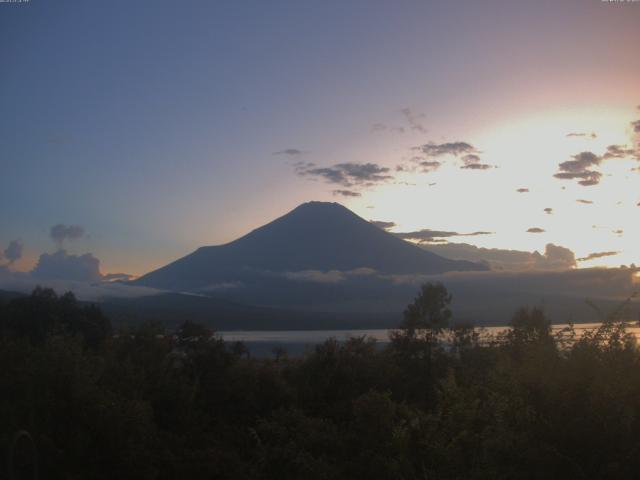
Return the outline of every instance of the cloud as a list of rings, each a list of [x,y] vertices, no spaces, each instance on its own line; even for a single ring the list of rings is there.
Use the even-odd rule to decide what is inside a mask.
[[[349,190],[345,190],[339,189],[337,190],[333,190],[332,193],[334,196],[353,197],[361,197],[361,193]]]
[[[73,240],[78,239],[84,236],[84,231],[83,227],[76,225],[70,225],[58,224],[50,228],[50,237],[55,241],[58,246],[62,246],[65,240]]]
[[[393,179],[393,176],[389,175],[390,169],[373,163],[346,163],[336,164],[330,167],[317,167],[314,163],[299,162],[294,165],[295,173],[300,176],[320,178],[328,183],[340,185],[347,187],[360,186],[372,186],[378,184],[385,183]]]
[[[384,230],[388,230],[396,226],[396,222],[384,221],[378,221],[370,220],[370,223]]]
[[[576,202],[582,204],[589,205],[594,203],[594,202],[589,200],[583,199],[577,199]]]
[[[23,243],[18,240],[12,240],[4,251],[4,256],[8,261],[10,265],[21,258],[23,254]]]
[[[143,287],[126,285],[116,282],[89,282],[59,279],[45,279],[36,277],[30,273],[20,272],[11,272],[7,269],[0,268],[0,289],[26,293],[30,293],[38,284],[53,289],[59,294],[72,290],[79,300],[96,302],[104,300],[108,298],[130,298],[155,295],[164,293],[164,291],[147,287]]]
[[[617,234],[615,235],[622,236],[624,234],[624,230],[622,229],[616,229],[618,230],[613,230],[612,233]]]
[[[565,247],[555,245],[549,242],[545,247],[545,251],[543,255],[539,254],[536,250],[533,255],[534,261],[534,268],[539,269],[561,270],[576,267],[576,262],[575,255],[572,250]]]
[[[308,270],[293,272],[285,272],[281,275],[290,280],[316,283],[331,284],[344,282],[348,277],[354,277],[371,276],[377,272],[373,269],[364,267],[346,271],[333,270],[329,271]]]
[[[479,231],[468,233],[462,233],[450,231],[441,231],[426,229],[412,232],[405,232],[393,233],[398,237],[405,240],[416,241],[420,243],[425,242],[437,242],[450,237],[472,236],[489,235],[494,234],[494,232],[483,231]]]
[[[467,164],[469,165],[464,165],[460,167],[461,169],[480,170],[486,170],[494,168],[494,166],[487,164]]]
[[[575,254],[568,248],[548,243],[544,253],[493,248],[486,248],[464,243],[448,243],[443,245],[425,244],[421,245],[422,248],[452,260],[463,260],[486,263],[494,271],[566,270],[576,267]]]
[[[602,174],[596,171],[589,171],[587,172],[576,172],[578,173],[560,172],[555,174],[554,177],[559,179],[566,180],[579,180],[579,184],[583,186],[593,186],[599,184]]]
[[[516,192],[521,193],[529,193],[529,188],[520,188],[516,189]]]
[[[307,153],[309,153],[296,148],[288,148],[286,149],[280,151],[274,152],[273,151],[273,155],[298,156],[303,155],[303,154]]]
[[[376,123],[371,126],[371,131],[374,132],[380,132],[385,131],[389,128],[384,124],[380,123]]]
[[[40,255],[38,263],[31,273],[36,278],[48,280],[57,279],[84,282],[97,282],[102,280],[98,259],[89,253],[82,255],[70,255],[64,250],[61,249],[52,254],[44,253]]]
[[[577,173],[582,172],[591,167],[596,166],[600,164],[602,159],[598,156],[592,152],[586,151],[573,156],[573,160],[570,160],[563,162],[559,165],[561,170],[566,172]]]
[[[419,164],[423,172],[426,173],[434,171],[440,168],[442,164],[440,163],[442,162],[434,161],[423,161],[419,163]]]
[[[553,214],[553,208],[548,207],[543,209],[545,213],[550,215]]]
[[[478,170],[488,170],[496,166],[483,163],[478,153],[480,153],[474,146],[466,142],[457,141],[455,142],[438,143],[430,142],[421,146],[413,147],[413,150],[421,151],[426,157],[431,159],[446,156],[461,157],[462,162],[461,169]],[[443,163],[433,160],[424,160],[419,157],[413,157],[410,161],[417,162],[423,169],[423,171],[428,172],[438,169]],[[398,171],[409,170],[404,166],[399,166]]]
[[[134,275],[123,273],[109,273],[111,274],[106,274],[101,277],[102,281],[109,282],[124,282],[133,280],[135,277]]]
[[[591,169],[594,167],[600,165],[603,159],[592,152],[585,151],[571,157],[574,159],[566,161],[559,164],[559,172],[554,175],[555,178],[566,180],[579,180],[578,183],[583,186],[590,186],[597,185],[600,181],[602,174],[597,171]]]
[[[636,154],[635,149],[630,149],[625,145],[610,145],[607,147],[607,151],[603,156],[604,159],[623,158],[631,157]]]
[[[469,165],[464,165],[460,167],[461,169],[480,170],[487,170],[493,168],[494,168],[494,166],[487,164],[467,164]]]
[[[625,145],[609,145],[603,155],[599,156],[594,153],[589,151],[585,151],[573,156],[571,160],[565,161],[559,164],[559,170],[553,177],[563,180],[578,180],[578,183],[583,186],[591,186],[599,184],[603,174],[594,169],[601,164],[603,160],[620,159],[634,157],[640,160],[640,153],[633,148],[629,148]]]
[[[532,227],[526,230],[527,233],[544,233],[545,231],[544,229],[537,227]]]
[[[613,251],[609,251],[605,252],[596,252],[588,254],[586,257],[578,258],[577,261],[580,262],[590,261],[591,260],[600,258],[605,257],[618,255],[621,252]]]
[[[426,155],[430,157],[437,157],[447,155],[455,156],[457,157],[464,154],[470,154],[477,153],[477,149],[469,143],[458,141],[456,142],[450,142],[437,144],[432,142],[428,143],[416,148],[422,151]]]
[[[409,124],[411,129],[426,134],[427,130],[422,123],[422,121],[426,116],[425,114],[413,112],[410,108],[402,108],[401,112]]]
[[[632,126],[635,133],[640,133],[640,120],[635,121],[631,122],[631,126]]]
[[[466,154],[462,158],[464,164],[460,167],[461,169],[484,170],[494,168],[494,166],[492,165],[481,163],[481,159],[478,155],[474,154]]]
[[[574,132],[567,134],[566,137],[589,137],[593,139],[597,138],[597,137],[596,133],[593,132],[589,134],[590,133],[579,133]]]
[[[291,272],[287,272],[282,275],[289,280],[319,283],[336,283],[343,282],[346,278],[341,272],[336,270],[325,272],[314,270],[306,270],[308,271]]]
[[[463,156],[463,162],[467,165],[481,162],[481,158],[478,155],[474,154],[467,154]]]
[[[623,300],[636,290],[637,286],[634,277],[638,270],[629,268],[585,268],[566,270],[536,270],[528,272],[497,272],[493,271],[477,272],[452,272],[439,275],[394,275],[389,279],[398,284],[420,285],[425,282],[441,281],[459,302],[471,302],[473,297],[478,306],[484,305],[493,310],[497,304],[508,302],[509,299],[520,304],[524,295],[531,300],[539,301],[542,296],[550,299],[561,297],[565,299],[574,298],[584,305],[583,299],[588,298]],[[557,321],[566,321],[566,317],[557,319]],[[459,303],[454,303],[457,312]],[[512,313],[510,306],[506,313]]]
[[[395,167],[395,170],[399,172],[415,172],[419,170],[423,173],[427,173],[432,172],[438,170],[442,166],[442,162],[434,160],[427,160],[419,156],[415,156],[409,159],[410,164],[400,164]]]

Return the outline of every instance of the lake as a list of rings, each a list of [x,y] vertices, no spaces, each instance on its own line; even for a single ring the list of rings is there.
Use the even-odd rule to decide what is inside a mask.
[[[307,331],[297,330],[269,331],[226,331],[216,332],[227,342],[239,341],[243,342],[254,356],[263,357],[273,355],[273,349],[277,347],[284,348],[291,355],[299,355],[330,338],[334,338],[341,342],[353,337],[367,336],[374,339],[382,345],[389,343],[389,334],[393,329],[357,329],[353,330],[311,330]],[[488,327],[477,327],[481,336],[497,335],[508,330],[509,326],[492,326]],[[586,332],[599,327],[601,323],[574,324],[577,339]],[[640,328],[635,321],[632,326],[628,326],[627,331],[634,334],[636,338],[640,338]],[[553,333],[557,333],[568,327],[568,324],[557,324],[552,326]]]

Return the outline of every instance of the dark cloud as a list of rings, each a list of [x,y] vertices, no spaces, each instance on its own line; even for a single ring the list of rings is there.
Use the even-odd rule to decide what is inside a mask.
[[[436,157],[448,156],[461,157],[463,165],[459,168],[473,170],[488,170],[496,166],[483,163],[481,157],[478,155],[479,151],[472,145],[466,142],[457,141],[459,142],[436,143],[432,142],[413,148],[413,150],[421,151],[426,157],[432,159]],[[441,163],[433,160],[427,161],[415,156],[411,161],[418,161],[419,165],[427,172],[435,170],[441,166]],[[404,165],[400,170],[408,170]]]
[[[560,172],[555,174],[554,177],[559,179],[570,180],[579,180],[579,184],[583,186],[591,186],[599,184],[602,174],[596,171],[589,171],[587,172],[570,173],[568,172]]]
[[[378,221],[370,220],[370,223],[384,230],[388,230],[396,226],[396,222],[384,221]]]
[[[636,121],[631,122],[631,126],[633,127],[634,132],[639,133],[640,133],[640,120],[636,120]]]
[[[419,171],[423,173],[427,173],[435,171],[439,169],[442,165],[441,161],[433,160],[428,160],[422,157],[418,156],[414,156],[408,160],[411,163],[406,163],[400,164],[396,166],[395,170],[399,172],[414,172]]]
[[[50,228],[50,236],[60,247],[64,242],[66,240],[73,240],[78,239],[84,236],[84,231],[83,227],[76,225],[70,225],[58,224]]]
[[[613,230],[612,233],[617,234],[615,235],[622,236],[624,234],[624,230],[622,229],[616,229],[618,230]]]
[[[307,152],[303,151],[296,148],[288,148],[283,150],[272,153],[275,155],[297,156],[298,156],[302,155],[309,152]]]
[[[493,165],[485,164],[467,164],[469,165],[464,165],[460,167],[461,169],[478,170],[486,170],[494,168],[494,166]]]
[[[419,165],[421,168],[422,172],[426,173],[434,171],[440,168],[442,164],[440,163],[442,162],[434,161],[435,160],[427,161],[426,160],[421,162],[420,161]]]
[[[470,154],[477,153],[477,149],[470,144],[465,142],[457,141],[459,142],[451,142],[438,144],[431,142],[428,143],[416,148],[422,151],[426,155],[430,157],[435,157],[447,155],[458,156],[465,154]]]
[[[490,235],[495,233],[493,232],[483,231],[479,231],[468,233],[462,233],[450,231],[441,231],[426,229],[412,232],[404,232],[394,233],[396,236],[405,240],[416,241],[420,243],[425,242],[436,242],[441,241],[446,238],[453,237],[469,236]]]
[[[625,145],[610,145],[607,147],[607,151],[603,156],[604,159],[623,158],[632,156],[636,153],[634,149],[630,149]]]
[[[553,214],[553,208],[548,207],[543,209],[545,213],[550,215]]]
[[[603,159],[592,152],[585,151],[573,156],[573,160],[566,161],[559,164],[559,172],[554,175],[555,178],[567,180],[579,180],[578,183],[583,186],[588,186],[597,185],[600,181],[602,174],[597,171],[591,169],[599,165]]]
[[[590,133],[579,133],[574,132],[567,134],[566,137],[589,137],[593,139],[597,138],[597,137],[596,133],[593,132],[589,134]]]
[[[474,154],[465,154],[462,159],[466,166],[467,165],[471,164],[480,163],[481,159],[478,155]]]
[[[544,233],[545,231],[544,229],[537,227],[532,227],[526,230],[527,233]]]
[[[481,158],[476,154],[465,154],[462,158],[464,164],[459,168],[463,169],[480,170],[486,170],[495,167],[492,165],[481,163]]]
[[[550,243],[546,245],[544,253],[491,248],[485,248],[463,243],[449,243],[445,245],[424,244],[421,248],[453,260],[463,260],[487,263],[493,271],[497,271],[562,270],[573,269],[576,265],[575,255],[570,249]]]
[[[575,202],[587,205],[593,204],[595,202],[588,200],[583,199],[579,199]]]
[[[21,258],[23,254],[23,243],[18,240],[12,240],[4,251],[4,256],[8,261],[10,265]]]
[[[620,253],[616,251],[608,251],[606,252],[596,252],[588,254],[586,257],[578,258],[577,261],[580,262],[590,261],[591,260],[600,258],[605,257],[618,255]]]
[[[343,190],[339,189],[337,190],[333,190],[332,192],[334,196],[353,197],[361,197],[361,193],[349,190]]]
[[[373,163],[343,163],[334,165],[330,167],[317,167],[314,163],[299,162],[294,165],[295,173],[300,176],[304,176],[320,178],[329,183],[341,185],[346,187],[361,186],[372,186],[377,184],[386,183],[394,178],[389,174],[390,169]]]
[[[561,171],[572,173],[579,173],[584,172],[588,169],[601,163],[602,158],[592,152],[586,151],[573,156],[573,160],[569,160],[561,163],[559,166]]]
[[[99,282],[102,278],[99,266],[99,260],[90,253],[82,255],[70,255],[64,250],[61,249],[52,254],[44,253],[40,256],[38,263],[31,273],[35,278],[44,279],[67,280],[85,282]]]
[[[521,193],[529,193],[529,188],[520,188],[516,189],[516,192]]]
[[[575,254],[568,248],[548,243],[545,247],[545,251],[543,255],[540,255],[537,251],[533,253],[535,267],[538,269],[546,269],[561,270],[575,267],[576,263]]]
[[[409,108],[402,108],[401,112],[409,124],[411,129],[422,133],[426,133],[427,131],[422,122],[426,115],[422,113],[417,113],[413,111]]]

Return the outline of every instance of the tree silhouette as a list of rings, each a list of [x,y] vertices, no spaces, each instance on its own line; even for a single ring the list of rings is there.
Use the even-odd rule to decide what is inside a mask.
[[[443,285],[439,283],[427,283],[422,285],[419,294],[412,303],[408,305],[404,312],[404,320],[400,327],[411,337],[422,334],[437,335],[444,329],[448,327],[452,314],[449,308],[452,298]]]

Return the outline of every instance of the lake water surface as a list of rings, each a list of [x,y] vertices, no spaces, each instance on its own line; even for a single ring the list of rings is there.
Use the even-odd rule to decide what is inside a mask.
[[[380,344],[389,343],[389,334],[393,329],[358,329],[356,330],[318,330],[254,331],[223,331],[218,333],[226,342],[240,341],[244,343],[254,356],[268,356],[273,354],[273,349],[277,347],[284,348],[290,355],[299,355],[330,338],[334,338],[339,341],[344,341],[350,338],[364,336],[375,339]],[[490,327],[478,327],[477,330],[481,337],[495,335],[505,332],[510,328],[506,326],[494,326]],[[601,323],[586,323],[582,324],[575,324],[574,328],[577,339],[587,331],[598,328]],[[640,327],[635,323],[626,330],[640,340]],[[568,324],[557,324],[552,326],[552,331],[556,334],[569,326]]]

